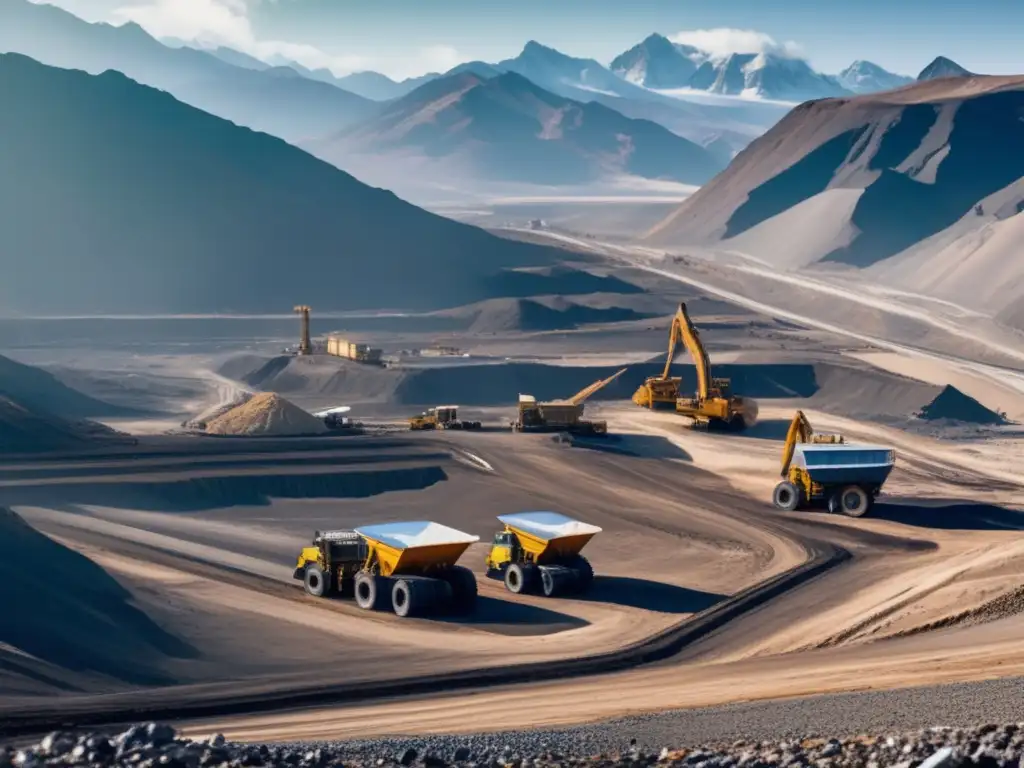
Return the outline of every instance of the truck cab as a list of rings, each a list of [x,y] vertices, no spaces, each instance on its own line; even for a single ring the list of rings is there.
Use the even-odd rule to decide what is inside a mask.
[[[506,530],[497,533],[494,537],[490,551],[487,557],[486,564],[488,571],[497,571],[515,560],[516,553],[519,548],[519,543],[515,534],[510,531]]]

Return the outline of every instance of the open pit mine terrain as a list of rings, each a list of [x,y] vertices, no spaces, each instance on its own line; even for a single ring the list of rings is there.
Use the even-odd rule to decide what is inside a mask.
[[[562,266],[514,272],[490,298],[462,308],[404,316],[312,317],[313,338],[338,330],[383,350],[386,366],[281,351],[298,338],[298,318],[119,321],[24,321],[0,326],[12,362],[4,362],[1,480],[5,619],[0,640],[0,728],[6,736],[44,731],[63,723],[100,726],[145,718],[173,721],[195,736],[220,730],[234,740],[301,740],[558,727],[670,710],[695,733],[732,734],[743,716],[728,708],[688,719],[690,708],[852,691],[900,689],[1024,674],[1019,642],[1022,618],[1020,431],[1024,402],[1012,365],[987,346],[981,356],[952,328],[932,326],[913,349],[852,338],[814,318],[789,319],[786,309],[726,295],[728,268],[631,265],[566,251]],[[310,598],[291,574],[314,531],[410,519],[433,520],[481,537],[460,560],[478,577],[480,602],[471,616],[416,620],[360,610],[347,600]],[[772,508],[783,437],[796,407],[819,429],[897,449],[896,468],[871,516],[859,519]],[[585,597],[514,596],[485,574],[484,559],[500,513],[553,509],[604,529],[585,550],[597,574]],[[663,365],[669,322],[680,301],[686,302],[718,375],[761,404],[758,422],[738,435],[693,430],[676,414],[642,410],[629,400],[634,389]],[[508,430],[519,393],[563,398],[623,367],[628,370],[586,404],[587,416],[608,421],[609,437],[568,440]],[[287,413],[252,437],[241,423],[214,435],[180,427],[204,411],[212,425],[230,404],[249,400]],[[817,700],[803,714],[812,728],[837,723],[851,731],[877,722],[878,703],[838,697]],[[479,431],[409,432],[406,417],[447,401],[484,425]],[[934,719],[981,716],[939,688],[922,691]],[[363,427],[349,434],[323,431],[313,412],[342,404]],[[912,334],[895,309],[873,309],[878,329]],[[435,358],[401,353],[440,344],[461,349],[460,356]],[[684,390],[697,386],[685,352],[674,365]],[[48,438],[24,438],[26,419],[47,419]],[[917,714],[896,712],[893,725],[917,725]]]
[[[985,308],[848,271],[777,266],[726,244],[741,221],[748,231],[794,211],[762,208],[780,196],[758,191],[817,151],[813,141],[769,152],[771,131],[641,242],[610,243],[565,232],[504,230],[501,237],[417,209],[269,136],[241,129],[113,73],[93,76],[0,56],[10,109],[6,158],[20,180],[30,179],[53,110],[81,129],[52,173],[52,214],[63,221],[106,161],[121,172],[143,158],[166,185],[140,190],[139,244],[173,232],[188,242],[195,261],[134,261],[143,250],[118,237],[114,185],[87,196],[91,242],[110,245],[117,279],[103,293],[68,287],[77,316],[0,320],[0,737],[13,740],[59,728],[110,727],[142,719],[171,721],[186,734],[277,741],[480,733],[615,721],[604,733],[698,739],[932,725],[1018,719],[1024,598],[1022,442],[1024,338]],[[405,520],[431,520],[479,537],[459,560],[476,574],[480,597],[474,612],[460,617],[404,618],[306,594],[292,572],[314,532]],[[943,113],[953,85],[934,80],[891,95],[812,103],[786,119],[831,110],[842,118],[811,137],[839,143],[827,155],[862,185],[854,210],[901,173],[849,165],[901,162],[925,145],[946,149],[947,160],[918,158],[942,191],[976,99],[1016,96],[989,82]],[[895,449],[896,466],[871,514],[861,518],[773,508],[784,437],[797,408],[820,430]],[[497,515],[550,509],[603,528],[585,550],[597,575],[585,596],[515,596],[484,572]],[[671,319],[682,301],[700,332],[714,374],[760,405],[757,422],[735,434],[698,430],[673,412],[644,411],[629,398],[664,366]],[[50,227],[41,246],[13,172],[0,181],[21,222],[4,230],[11,252],[35,241],[34,276],[16,275],[0,295],[25,307],[45,298],[40,275],[70,269],[69,228]],[[519,433],[509,429],[520,395],[563,399],[624,368],[624,372],[586,402],[586,417],[607,422],[606,438]],[[199,212],[215,194],[241,212],[231,236],[254,247],[250,259],[226,255],[216,216],[185,232],[158,202],[187,200]],[[482,429],[413,432],[407,418],[445,403]],[[879,236],[866,224],[831,246],[861,270],[859,237],[902,247],[908,234]],[[327,354],[319,342],[332,334],[379,349],[383,365]],[[381,246],[346,282],[329,280],[341,243],[354,253]],[[219,158],[217,170],[150,152],[171,123],[182,155]],[[295,355],[301,324],[291,307],[310,301],[313,354]],[[697,388],[694,362],[682,350],[672,366],[685,394]],[[174,306],[188,296],[190,315],[138,316],[157,297]],[[308,243],[294,270],[275,269],[281,245]],[[935,120],[906,115],[943,87]],[[316,414],[340,407],[354,425],[335,431]],[[999,174],[971,194],[993,196],[1012,182]],[[929,225],[937,232],[957,223],[951,207]],[[114,303],[129,318],[97,314]],[[816,177],[815,196],[837,191]],[[262,211],[258,231],[240,225]]]

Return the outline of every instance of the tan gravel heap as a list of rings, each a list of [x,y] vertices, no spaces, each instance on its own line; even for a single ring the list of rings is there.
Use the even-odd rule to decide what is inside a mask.
[[[225,435],[276,436],[290,436],[319,434],[327,431],[327,427],[321,420],[274,393],[260,393],[207,423],[206,431],[211,434]]]

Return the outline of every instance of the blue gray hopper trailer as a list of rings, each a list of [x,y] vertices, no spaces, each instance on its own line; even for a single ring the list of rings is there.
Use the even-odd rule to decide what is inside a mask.
[[[813,506],[824,505],[830,513],[861,517],[870,512],[895,464],[895,451],[887,446],[864,444],[848,444],[841,435],[816,435],[802,412],[797,411],[790,428],[784,448],[781,474],[784,479],[777,485],[773,494],[773,504],[781,510],[790,511]]]

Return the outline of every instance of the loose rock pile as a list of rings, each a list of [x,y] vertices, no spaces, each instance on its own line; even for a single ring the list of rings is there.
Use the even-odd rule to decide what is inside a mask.
[[[546,766],[593,766],[602,768],[654,766],[708,768],[830,767],[901,768],[1009,768],[1024,765],[1024,725],[988,725],[972,729],[931,728],[911,734],[831,739],[808,739],[772,742],[748,742],[687,748],[645,749],[635,743],[624,745],[621,751],[594,754],[579,750],[582,744],[548,743],[552,736],[561,743],[561,734],[530,732],[504,735],[505,745],[495,743],[495,736],[435,737],[420,741],[381,740],[364,742],[268,745],[227,743],[221,734],[202,741],[180,739],[169,725],[153,723],[133,727],[117,735],[52,733],[31,747],[18,750],[0,746],[0,768],[33,768],[45,766],[132,766],[136,768],[210,768],[214,766],[288,766],[292,768],[324,768],[328,766],[434,768],[456,765],[478,768],[542,768]]]
[[[219,435],[254,436],[295,436],[320,434],[329,431],[323,421],[274,393],[259,393],[248,399],[243,403],[207,422],[206,433]]]

